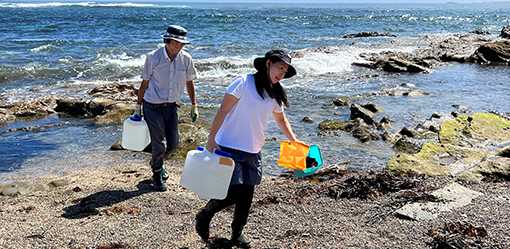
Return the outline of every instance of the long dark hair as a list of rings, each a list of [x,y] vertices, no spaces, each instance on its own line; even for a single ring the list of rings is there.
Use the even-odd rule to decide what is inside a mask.
[[[263,68],[257,68],[257,72],[254,75],[256,89],[259,95],[264,99],[266,95],[275,100],[280,106],[284,105],[285,107],[289,107],[287,95],[285,90],[279,82],[275,84],[272,83],[267,71],[266,63],[265,62]],[[273,64],[282,60],[277,57],[270,57],[269,59]]]

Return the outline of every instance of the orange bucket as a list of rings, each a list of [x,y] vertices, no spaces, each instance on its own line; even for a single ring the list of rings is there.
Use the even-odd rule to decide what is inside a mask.
[[[305,144],[298,142],[294,142],[285,140],[280,143],[280,156],[277,162],[279,166],[287,169],[298,170],[302,170],[306,169],[306,158],[309,152],[309,146]]]

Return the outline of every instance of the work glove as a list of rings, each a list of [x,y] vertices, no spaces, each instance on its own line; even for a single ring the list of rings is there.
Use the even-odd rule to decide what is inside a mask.
[[[192,105],[190,113],[190,115],[192,122],[195,122],[198,118],[199,116],[198,107],[195,103],[195,105]]]
[[[141,104],[137,104],[135,108],[135,111],[134,111],[133,115],[137,116],[141,116],[141,108],[142,108]]]

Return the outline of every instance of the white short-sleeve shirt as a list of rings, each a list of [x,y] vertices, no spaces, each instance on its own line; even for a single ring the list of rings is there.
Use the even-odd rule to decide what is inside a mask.
[[[148,87],[145,91],[144,96],[144,100],[152,104],[170,103],[174,102],[179,103],[187,81],[194,80],[196,77],[196,72],[191,55],[185,51],[182,50],[178,53],[173,61],[169,58],[164,46],[147,55],[143,70],[142,78],[149,81]]]
[[[237,77],[228,87],[226,93],[232,95],[238,99],[237,103],[227,115],[216,135],[215,140],[218,145],[235,149],[251,153],[259,153],[265,141],[265,132],[269,118],[271,118],[273,112],[284,112],[283,106],[278,105],[275,99],[271,98],[266,95],[263,99],[258,93],[256,89],[254,77],[251,73],[247,75]]]

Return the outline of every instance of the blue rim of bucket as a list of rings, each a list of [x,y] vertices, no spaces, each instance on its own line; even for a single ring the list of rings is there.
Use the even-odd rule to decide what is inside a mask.
[[[322,154],[320,149],[317,145],[317,149],[319,153],[322,162],[321,163],[321,164],[311,168],[307,168],[304,170],[296,170],[294,171],[294,175],[299,178],[300,178],[312,175],[313,174],[323,166],[324,162],[324,161],[322,158]]]

